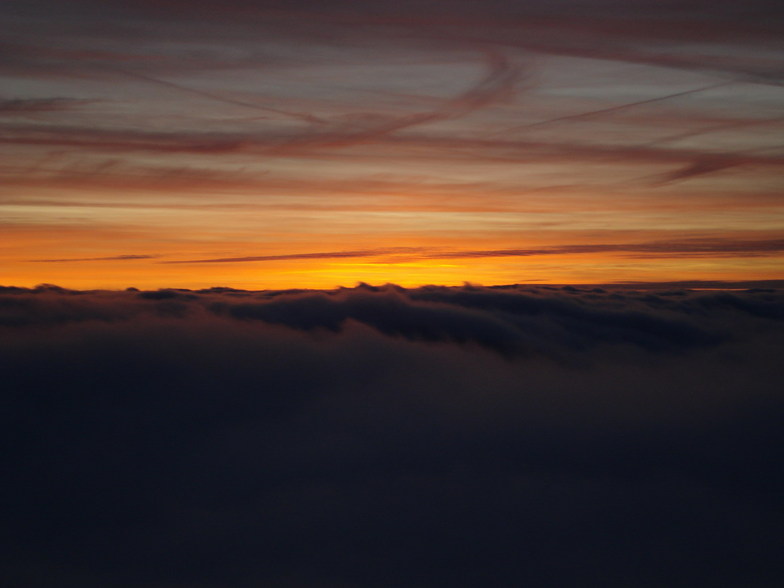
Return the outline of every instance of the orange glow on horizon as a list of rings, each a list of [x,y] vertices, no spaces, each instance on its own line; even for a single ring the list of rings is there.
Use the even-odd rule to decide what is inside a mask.
[[[478,259],[428,259],[393,261],[369,257],[321,260],[302,259],[256,262],[178,264],[164,264],[158,259],[139,259],[7,264],[9,271],[4,272],[3,285],[31,287],[44,282],[75,289],[122,289],[133,286],[144,289],[154,289],[170,287],[196,289],[220,286],[248,289],[329,288],[354,285],[359,282],[375,284],[394,283],[408,288],[430,284],[459,285],[465,282],[487,285],[522,283],[543,284],[595,284],[632,281],[661,282],[688,280],[713,280],[734,281],[782,278],[780,257],[745,258],[734,260],[705,258],[687,259],[646,259],[644,263],[614,254],[603,253],[512,257],[489,257]]]

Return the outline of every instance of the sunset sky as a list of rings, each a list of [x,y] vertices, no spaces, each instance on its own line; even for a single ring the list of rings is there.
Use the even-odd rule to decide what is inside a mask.
[[[597,283],[632,281],[784,279],[784,43],[780,3],[769,1],[540,0],[513,2],[396,2],[205,0],[110,1],[8,0],[2,3],[3,38],[0,50],[0,283],[27,287],[46,282],[70,288],[181,287],[288,288],[395,282],[408,287],[424,284]]]
[[[784,1],[760,0],[0,0],[0,443],[1,501],[0,576],[5,586],[29,588],[766,588],[784,586],[784,394]]]

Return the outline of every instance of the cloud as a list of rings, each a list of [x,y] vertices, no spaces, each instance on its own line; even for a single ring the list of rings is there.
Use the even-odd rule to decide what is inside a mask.
[[[174,264],[193,263],[226,263],[272,261],[304,259],[335,259],[361,257],[371,257],[404,253],[409,254],[422,251],[422,248],[404,247],[393,247],[365,250],[322,252],[257,256],[252,256],[190,260],[179,260],[165,261],[160,263]]]
[[[405,254],[406,258],[437,259],[481,258],[496,257],[524,257],[546,255],[563,255],[599,253],[642,254],[648,257],[672,257],[680,255],[696,257],[716,257],[746,255],[777,255],[784,251],[784,240],[778,239],[756,240],[743,240],[727,238],[692,238],[681,240],[654,241],[641,243],[596,244],[579,244],[523,249],[473,250],[460,250],[446,251],[433,248],[411,247],[399,247],[358,250],[218,258],[190,260],[171,260],[159,262],[165,264],[230,263],[260,262],[303,259],[335,259],[359,257],[376,257]]]
[[[80,128],[69,126],[41,128],[37,126],[7,125],[5,135],[0,142],[7,144],[81,148],[87,150],[118,151],[143,151],[169,153],[216,154],[238,152],[246,146],[243,142],[244,135],[231,135],[208,133],[172,133],[148,132],[132,129],[108,130],[92,128]]]
[[[774,255],[784,251],[784,239],[754,240],[742,240],[727,238],[692,238],[680,240],[655,241],[640,243],[594,244],[554,246],[550,248],[449,252],[430,254],[434,257],[490,257],[548,255],[613,252],[622,253],[639,253],[648,256],[659,256],[666,257],[682,254],[697,256],[733,256],[743,254]]]
[[[612,114],[636,107],[699,93],[726,86],[732,84],[732,82],[722,82],[679,92],[664,95],[644,100],[626,103],[606,108],[567,115],[517,126],[506,130],[505,132],[521,129],[535,128],[555,123],[587,119]]]
[[[530,2],[512,5],[504,2],[431,2],[403,3],[393,11],[379,2],[366,2],[361,9],[342,2],[307,2],[286,8],[275,2],[230,2],[217,9],[210,3],[135,3],[133,7],[114,3],[80,2],[73,8],[71,26],[52,26],[58,16],[50,2],[37,2],[38,7],[17,7],[8,14],[19,30],[18,42],[6,44],[1,66],[16,75],[62,76],[66,75],[113,76],[112,66],[141,65],[141,75],[171,74],[179,71],[226,69],[227,64],[264,66],[289,62],[268,51],[226,55],[190,51],[184,60],[152,43],[162,34],[177,46],[230,38],[242,45],[260,38],[276,43],[321,44],[326,47],[375,44],[436,45],[463,48],[523,48],[533,54],[575,56],[711,73],[759,84],[782,85],[781,70],[774,51],[781,33],[779,8],[764,0],[744,3],[743,7],[729,3],[714,3],[708,10],[703,2],[685,2],[674,5],[638,1],[581,3],[573,0],[561,2]],[[51,42],[41,45],[34,33],[43,29],[50,33]],[[97,47],[81,48],[85,43],[68,43],[74,38],[95,40]],[[128,52],[131,43],[146,49]],[[755,48],[758,52],[734,51],[739,48]],[[80,29],[76,21],[92,25]],[[199,24],[195,29],[177,24]]]
[[[155,588],[522,586],[781,586],[781,530],[784,304],[778,281],[748,291],[694,292],[687,287],[722,288],[727,283],[677,282],[663,290],[645,283],[597,287],[361,287],[328,291],[246,291],[230,289],[84,292],[43,285],[34,289],[0,287],[0,431],[4,442],[1,576],[8,585]],[[535,211],[569,209],[555,193],[528,197],[528,178],[579,185],[581,206],[597,183],[639,174],[664,186],[740,168],[775,173],[784,160],[766,147],[767,135],[756,131],[664,146],[655,137],[709,123],[727,129],[768,119],[781,78],[781,3],[631,0],[455,2],[430,0],[395,3],[162,0],[137,2],[29,0],[2,4],[12,41],[0,45],[0,71],[28,94],[0,100],[3,143],[15,161],[2,167],[6,203],[36,203],[35,215],[55,217],[52,205],[147,206],[146,190],[187,192],[190,208],[225,207],[204,192],[254,192],[236,206],[368,209],[376,204],[322,195],[407,194],[403,203],[449,211],[471,185],[473,207],[498,207],[496,218],[525,203]],[[604,254],[665,258],[779,255],[782,242],[777,238],[631,239],[625,244],[595,236],[596,244],[567,239],[561,247],[487,247],[339,249],[273,256],[253,251],[160,263],[229,263],[405,256],[432,259]],[[723,197],[734,185],[717,185],[712,202],[733,209],[696,218],[713,228],[766,215],[755,194],[774,185],[764,178],[751,179],[734,203]],[[699,211],[699,192],[672,194],[626,183],[608,193],[634,214],[678,201]],[[155,256],[80,257],[63,252],[42,254],[54,263],[144,260]],[[648,111],[684,97],[663,126]],[[87,113],[78,100],[51,96],[101,96],[101,108]],[[734,92],[698,93],[724,83],[750,84]],[[386,182],[380,175],[391,169],[420,179]],[[497,135],[514,126],[524,133],[517,141]],[[591,135],[580,133],[579,121],[591,121]]]
[[[0,99],[0,116],[15,115],[32,115],[44,113],[68,111],[94,101],[88,100],[81,100],[65,98],[25,99],[15,99]]]
[[[780,63],[775,51],[776,39],[781,33],[779,10],[764,2],[740,10],[728,4],[714,7],[715,11],[711,12],[693,3],[675,8],[636,2],[624,3],[608,3],[590,10],[568,1],[561,10],[549,11],[534,10],[527,15],[504,21],[492,19],[486,21],[486,30],[444,26],[443,32],[456,40],[492,43],[501,47],[520,47],[535,53],[607,60],[714,74],[733,80],[758,84],[780,86],[782,82]],[[733,46],[756,50],[732,51]]]
[[[85,258],[74,258],[52,259],[42,259],[28,260],[32,262],[44,262],[48,263],[57,262],[73,262],[96,261],[125,261],[130,260],[153,259],[159,257],[158,255],[120,255],[116,256],[101,257]]]
[[[214,587],[274,586],[473,586],[491,579],[496,585],[626,585],[633,583],[766,585],[781,577],[779,548],[782,441],[781,353],[784,300],[780,291],[718,292],[510,286],[406,289],[363,285],[334,291],[256,292],[217,288],[203,291],[81,292],[52,287],[0,289],[0,360],[5,402],[0,429],[8,442],[2,493],[7,508],[3,573],[19,585]]]
[[[320,148],[340,148],[379,140],[395,132],[429,123],[460,118],[482,108],[510,98],[513,94],[516,85],[522,76],[522,68],[510,62],[508,58],[497,52],[488,52],[485,56],[487,71],[484,77],[460,94],[444,101],[439,107],[431,111],[397,116],[354,116],[349,119],[349,124],[338,124],[319,129],[303,137],[291,139],[276,147],[273,151],[282,154],[289,154],[293,150]]]
[[[441,161],[502,162],[532,164],[552,162],[563,164],[574,162],[629,164],[676,164],[681,168],[657,178],[653,185],[662,185],[741,166],[775,170],[782,167],[784,160],[781,155],[750,152],[730,152],[720,153],[671,147],[635,145],[582,144],[554,141],[509,140],[505,139],[448,138],[424,135],[390,136],[394,131],[432,120],[442,120],[439,115],[432,119],[429,114],[421,119],[418,114],[409,120],[397,119],[389,124],[384,122],[357,129],[323,132],[307,132],[293,136],[276,133],[257,133],[147,132],[130,129],[112,131],[84,128],[50,126],[44,129],[20,125],[6,126],[5,136],[0,139],[1,144],[54,148],[71,148],[91,152],[108,152],[124,154],[149,152],[175,156],[181,154],[218,157],[257,155],[310,158],[335,157],[334,149],[370,142],[376,143],[376,149],[363,155],[366,161],[420,160]],[[102,174],[88,174],[82,180],[101,180]],[[347,153],[340,158],[346,161],[356,159],[356,153]],[[176,178],[185,181],[190,173],[186,170]],[[193,171],[193,182],[206,174]],[[148,179],[154,181],[155,175],[152,169]],[[218,173],[218,181],[227,176]],[[17,173],[11,170],[12,182]],[[411,148],[418,152],[412,156]],[[31,181],[23,178],[22,183]]]
[[[278,114],[308,123],[323,123],[324,121],[315,115],[291,111],[285,109],[277,108],[248,101],[235,99],[218,93],[201,90],[154,77],[135,71],[123,69],[116,69],[117,72],[123,75],[138,78],[159,85],[174,89],[179,91],[204,97],[214,101],[222,102],[228,104],[265,112]]]
[[[672,172],[662,175],[658,184],[665,184],[713,173],[741,165],[742,161],[735,161],[731,158],[715,157],[705,156]]]

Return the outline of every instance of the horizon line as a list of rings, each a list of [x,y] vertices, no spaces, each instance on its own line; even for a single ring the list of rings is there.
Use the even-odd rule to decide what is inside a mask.
[[[549,289],[563,289],[576,288],[639,289],[678,288],[690,290],[739,290],[759,288],[774,289],[784,289],[784,279],[762,279],[758,280],[697,280],[651,281],[584,282],[558,283],[526,282],[487,285],[468,281],[458,285],[431,283],[414,286],[402,286],[393,282],[386,282],[375,285],[359,280],[352,286],[336,285],[330,288],[316,288],[302,287],[249,289],[226,286],[213,286],[201,288],[188,288],[172,286],[149,289],[139,288],[132,286],[116,288],[71,288],[49,283],[41,283],[31,287],[0,284],[0,294],[21,291],[32,292],[39,291],[90,292],[137,292],[176,291],[201,293],[240,292],[305,292],[309,291],[320,292],[351,289],[372,289],[393,288],[403,290],[413,290],[425,288],[479,288],[498,289],[522,287]]]

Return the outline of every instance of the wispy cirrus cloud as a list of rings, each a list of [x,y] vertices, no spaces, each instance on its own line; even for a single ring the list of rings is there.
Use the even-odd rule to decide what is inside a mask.
[[[415,116],[417,122],[376,126],[371,129],[292,134],[248,132],[244,133],[204,133],[196,132],[176,133],[142,132],[133,129],[121,130],[107,130],[6,125],[0,144],[71,148],[133,153],[141,152],[222,156],[260,154],[283,157],[317,158],[334,150],[364,143],[374,143],[383,152],[376,152],[379,158],[399,157],[436,160],[440,158],[469,157],[477,161],[499,161],[515,159],[522,163],[530,162],[611,161],[615,163],[653,164],[670,163],[683,165],[683,170],[667,175],[665,179],[669,182],[740,166],[784,167],[784,155],[752,151],[722,152],[652,145],[579,144],[549,140],[524,140],[468,138],[449,139],[436,136],[406,134],[394,137],[387,136],[394,131],[439,117]],[[411,147],[430,148],[428,152],[412,156],[406,149]],[[372,158],[374,153],[366,153],[364,158]],[[357,157],[352,153],[343,157]]]

